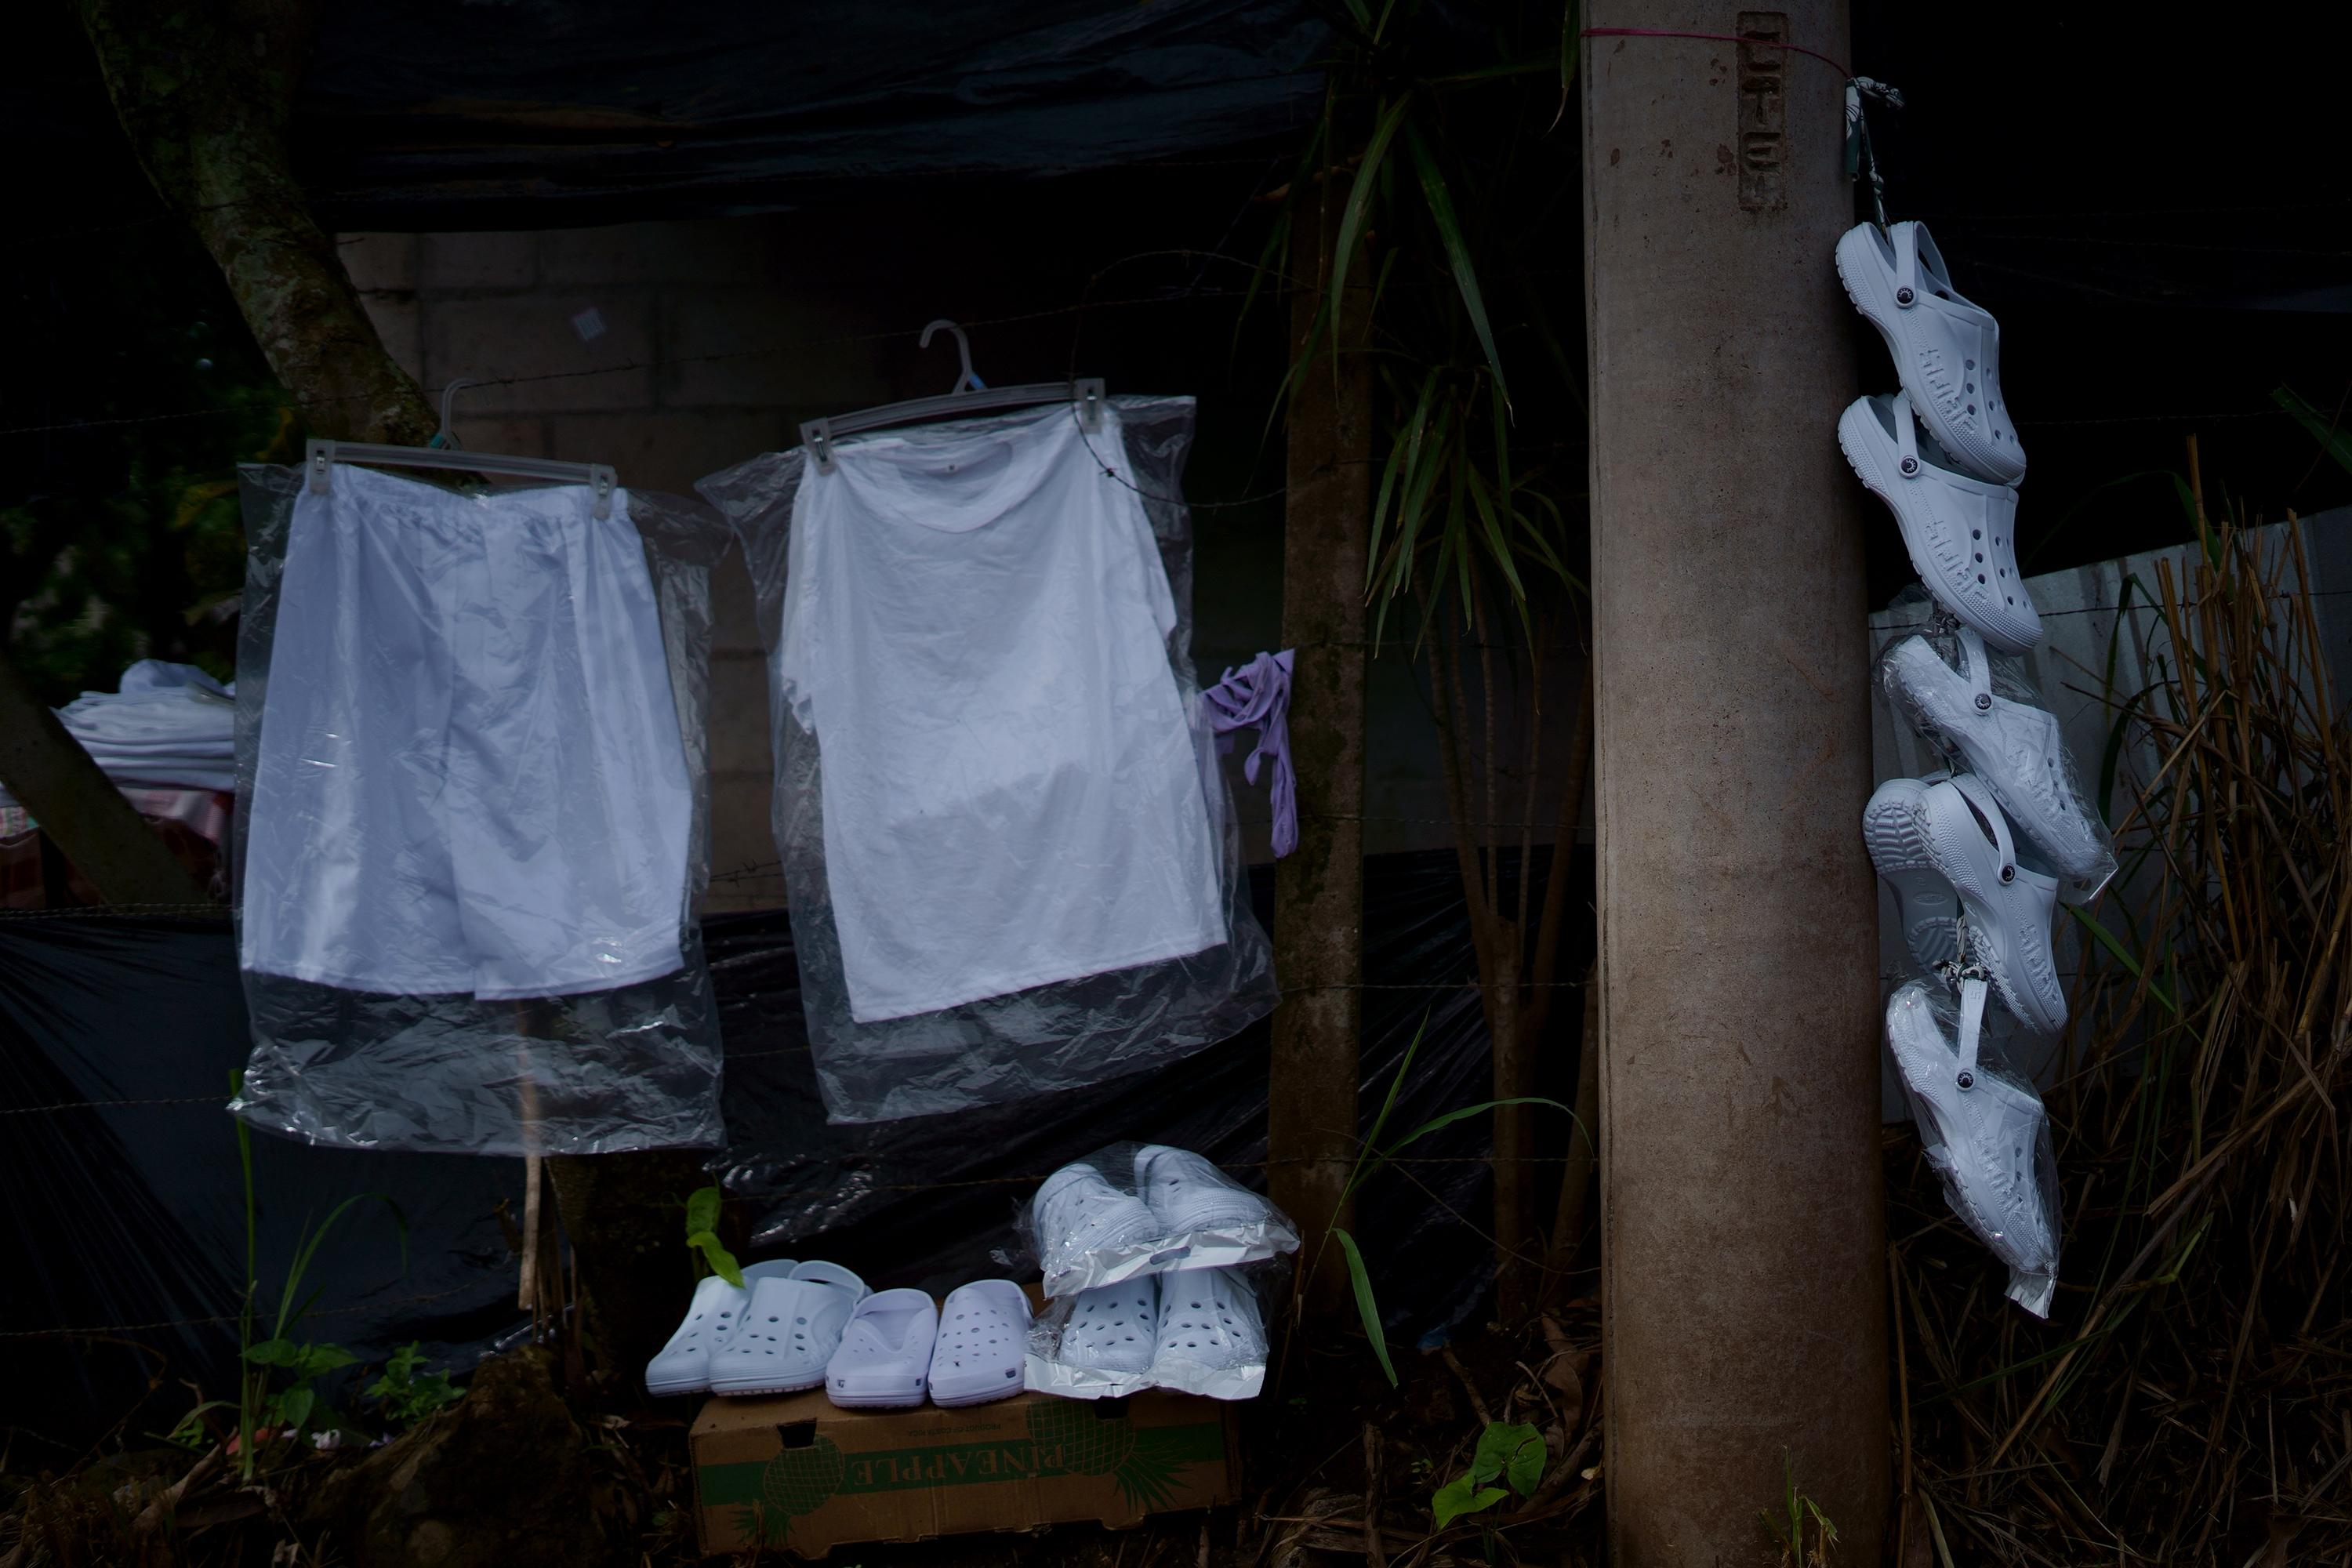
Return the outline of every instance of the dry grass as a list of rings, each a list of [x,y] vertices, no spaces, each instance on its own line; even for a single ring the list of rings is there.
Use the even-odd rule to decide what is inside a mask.
[[[2352,731],[2323,666],[2300,544],[2258,552],[2252,536],[2219,526],[2184,579],[2164,570],[2150,593],[2170,642],[2147,689],[2116,710],[2156,756],[2116,826],[2126,870],[2091,914],[2114,939],[2103,946],[2086,931],[2070,1051],[2048,1096],[2064,1190],[2066,1282],[2046,1326],[2007,1306],[1996,1268],[1953,1222],[1909,1135],[1890,1139],[1892,1283],[1902,1352],[1898,1436],[1904,1564],[2352,1563],[2352,1315],[2347,1309],[2345,1112],[2352,1104]]]

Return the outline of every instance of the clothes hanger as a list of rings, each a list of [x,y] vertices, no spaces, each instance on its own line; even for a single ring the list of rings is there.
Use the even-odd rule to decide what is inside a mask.
[[[1090,434],[1099,431],[1106,390],[1102,377],[989,389],[973,372],[968,336],[955,321],[940,319],[926,325],[918,346],[928,347],[936,332],[943,330],[955,337],[961,370],[950,394],[893,403],[856,412],[803,422],[800,426],[803,447],[819,473],[831,473],[835,467],[834,447],[837,438],[860,432],[977,414],[1060,402],[1075,403],[1080,428]]]
[[[534,458],[463,452],[449,426],[455,395],[460,388],[478,384],[470,380],[454,380],[444,388],[440,427],[425,447],[316,439],[306,442],[305,460],[310,493],[324,496],[331,493],[331,472],[336,462],[349,462],[380,467],[467,470],[482,474],[583,484],[591,489],[593,516],[601,521],[611,517],[611,497],[618,485],[616,470],[610,465],[571,462]]]

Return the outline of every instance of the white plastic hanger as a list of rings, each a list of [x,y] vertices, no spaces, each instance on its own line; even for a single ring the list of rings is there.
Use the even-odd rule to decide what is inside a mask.
[[[429,447],[413,447],[316,439],[306,442],[305,461],[310,492],[322,496],[331,493],[331,470],[338,461],[382,467],[466,470],[483,474],[583,484],[591,489],[593,516],[602,521],[611,516],[611,496],[619,484],[613,466],[522,457],[463,452],[449,427],[454,396],[459,388],[477,384],[455,379],[444,390],[440,427]]]
[[[1106,391],[1103,378],[1083,378],[1068,383],[1036,384],[990,389],[974,374],[968,336],[955,321],[941,319],[926,325],[918,346],[928,347],[934,334],[943,329],[956,338],[961,370],[948,395],[907,400],[844,415],[803,422],[800,426],[803,447],[819,473],[833,472],[835,443],[839,437],[865,431],[1050,403],[1073,402],[1081,428],[1090,434],[1099,431]]]

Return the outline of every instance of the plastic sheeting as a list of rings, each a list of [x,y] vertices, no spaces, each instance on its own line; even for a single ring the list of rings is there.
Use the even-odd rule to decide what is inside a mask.
[[[236,1110],[255,1127],[307,1142],[364,1149],[499,1154],[576,1154],[720,1144],[719,1038],[695,915],[707,878],[709,574],[728,543],[724,527],[698,503],[636,490],[620,498],[643,540],[669,689],[685,774],[675,793],[688,818],[659,828],[684,835],[682,859],[653,860],[684,885],[645,892],[656,921],[677,920],[677,967],[658,973],[641,959],[627,983],[605,988],[550,984],[551,996],[514,1001],[513,977],[535,974],[519,942],[479,954],[483,984],[358,989],[299,976],[275,956],[258,964],[247,877],[257,823],[252,808],[292,523],[306,479],[298,469],[253,465],[242,468],[248,566],[238,657],[238,879],[253,1047]],[[362,604],[341,605],[339,634],[360,645],[337,665],[354,689],[341,700],[356,710],[392,697],[366,681],[424,680],[460,646],[454,689],[497,721],[469,737],[446,736],[432,714],[363,714],[319,725],[319,743],[376,771],[351,833],[380,839],[362,846],[362,875],[371,899],[451,901],[452,941],[477,945],[485,924],[502,937],[519,904],[561,902],[566,882],[521,884],[557,859],[578,822],[552,815],[482,823],[509,794],[532,801],[561,799],[562,784],[609,787],[600,770],[636,760],[579,751],[576,731],[599,715],[573,710],[625,699],[598,674],[631,664],[610,647],[627,628],[583,556],[604,536],[532,516],[549,489],[494,491],[478,502],[413,479],[337,468],[334,505],[359,506],[377,489],[398,486],[371,525],[416,524],[417,604],[392,604],[372,621]],[[527,554],[514,569],[527,590],[513,605],[463,598],[457,611],[432,600],[447,581],[473,582],[441,559],[484,548],[494,569],[530,529],[546,533],[551,559]],[[422,920],[328,954],[341,963],[448,967]],[[379,595],[413,585],[359,580],[408,560],[393,550],[317,588]],[[463,827],[501,853],[485,887],[468,893]],[[417,496],[450,499],[455,545],[432,526]],[[461,796],[458,763],[471,757],[488,778],[477,801]],[[272,931],[300,931],[300,919],[271,919]],[[385,952],[415,934],[421,953]],[[576,626],[509,625],[572,616]]]
[[[1247,901],[1235,815],[1191,662],[1191,524],[1181,485],[1194,427],[1192,398],[1118,396],[1104,430],[1123,433],[1125,474],[1111,479],[1136,490],[1158,546],[1175,611],[1165,646],[1209,809],[1227,940],[1190,956],[1058,981],[913,1016],[856,1021],[829,877],[822,739],[783,699],[788,563],[806,454],[800,449],[756,458],[700,481],[698,489],[730,519],[745,545],[768,648],[776,768],[773,823],[800,949],[811,1043],[830,1119],[846,1123],[943,1115],[1086,1086],[1158,1066],[1231,1036],[1270,1011],[1277,998],[1269,944]],[[896,430],[887,439],[914,447],[961,448],[997,433],[1031,437],[1073,417],[1066,406],[1053,406]],[[841,445],[843,463],[852,462],[857,437]]]
[[[66,912],[0,916],[0,1185],[13,1195],[0,1289],[0,1378],[26,1435],[17,1451],[66,1461],[132,1410],[135,1430],[164,1430],[194,1400],[175,1381],[186,1377],[217,1396],[233,1377],[244,1221],[235,1131],[220,1110],[250,1043],[233,941],[226,922],[173,922]],[[1265,1155],[1266,1032],[1263,1023],[1161,1071],[966,1118],[828,1127],[812,1068],[790,932],[782,913],[713,918],[702,931],[728,1050],[724,1112],[734,1142],[714,1163],[753,1222],[745,1261],[778,1254],[837,1259],[877,1285],[946,1289],[1022,1266],[1011,1215],[1047,1173],[1118,1136],[1193,1148],[1256,1185]],[[320,1296],[301,1331],[373,1360],[415,1339],[436,1364],[462,1364],[522,1322],[497,1205],[520,1213],[521,1163],[351,1151],[254,1140],[261,1281],[274,1289],[309,1223],[352,1194],[385,1193],[406,1216],[406,1246],[375,1205],[362,1205],[327,1239],[306,1279]],[[1371,859],[1366,868],[1367,970],[1382,983],[1366,994],[1361,1062],[1368,1117],[1419,1036],[1400,1104],[1435,1112],[1486,1098],[1489,1070],[1454,857],[1444,851]],[[1474,1117],[1419,1142],[1402,1171],[1374,1177],[1359,1195],[1360,1234],[1393,1339],[1439,1335],[1474,1309],[1491,1274],[1490,1252],[1473,1223],[1486,1204],[1486,1119]],[[693,1280],[682,1246],[673,1284],[682,1311]],[[1252,877],[1261,910],[1271,895],[1270,868]]]

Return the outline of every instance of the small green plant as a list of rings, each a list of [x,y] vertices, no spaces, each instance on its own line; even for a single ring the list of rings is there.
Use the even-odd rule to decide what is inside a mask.
[[[1404,1149],[1426,1136],[1463,1120],[1488,1113],[1498,1108],[1521,1105],[1540,1105],[1561,1110],[1574,1120],[1574,1113],[1556,1100],[1539,1097],[1521,1097],[1485,1101],[1442,1114],[1411,1131],[1384,1152],[1378,1142],[1393,1110],[1428,1024],[1426,1013],[1404,1054],[1371,1129],[1361,1144],[1338,1206],[1342,1208],[1362,1183]],[[1337,1240],[1344,1257],[1356,1305],[1376,1358],[1392,1388],[1399,1381],[1388,1350],[1370,1275],[1357,1242],[1348,1231],[1334,1225],[1327,1231],[1327,1240]]]
[[[375,1405],[388,1426],[409,1426],[463,1398],[465,1392],[455,1385],[446,1371],[421,1372],[424,1363],[418,1342],[413,1342],[389,1357],[381,1375],[363,1391],[362,1397]]]
[[[744,1285],[744,1278],[735,1257],[720,1244],[716,1233],[722,1200],[721,1189],[715,1184],[698,1189],[688,1199],[686,1208],[686,1245],[697,1254],[698,1271],[702,1267],[739,1289]]]
[[[1778,1508],[1762,1510],[1763,1522],[1780,1550],[1783,1568],[1828,1568],[1831,1550],[1838,1539],[1836,1528],[1819,1504],[1801,1490],[1795,1479],[1792,1457],[1784,1451],[1784,1495]]]
[[[303,1278],[326,1236],[352,1206],[371,1197],[389,1210],[398,1233],[404,1270],[406,1263],[406,1226],[400,1208],[383,1194],[356,1194],[335,1205],[317,1226],[303,1226],[277,1303],[269,1337],[257,1342],[254,1337],[258,1302],[257,1214],[249,1131],[242,1119],[234,1119],[241,1163],[246,1227],[245,1289],[239,1321],[240,1358],[246,1369],[239,1376],[237,1454],[242,1479],[250,1481],[256,1468],[257,1436],[264,1430],[281,1428],[289,1436],[337,1422],[332,1412],[319,1406],[314,1381],[323,1373],[354,1363],[359,1358],[339,1345],[296,1341],[291,1334],[316,1302],[318,1291],[301,1295]],[[288,1385],[272,1392],[272,1371],[289,1373]],[[242,1072],[231,1073],[232,1099],[241,1091]],[[187,1419],[197,1420],[207,1407],[200,1405]]]
[[[1482,1433],[1469,1470],[1437,1489],[1431,1501],[1437,1529],[1443,1530],[1461,1517],[1484,1512],[1515,1492],[1523,1499],[1532,1498],[1540,1480],[1548,1456],[1540,1433],[1532,1425],[1489,1422]],[[1492,1484],[1497,1480],[1506,1482],[1507,1487]]]

